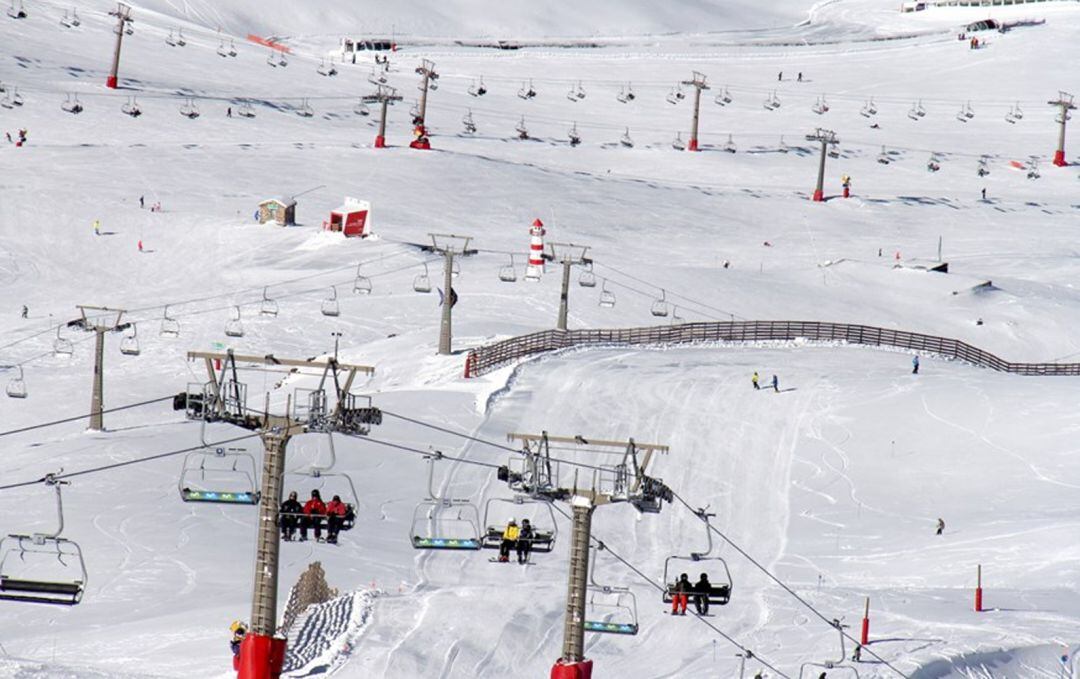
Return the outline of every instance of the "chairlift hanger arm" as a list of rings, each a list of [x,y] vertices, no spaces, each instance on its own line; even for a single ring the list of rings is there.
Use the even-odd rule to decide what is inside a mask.
[[[272,354],[261,356],[231,354],[226,352],[208,352],[192,351],[187,353],[188,360],[206,359],[210,360],[217,359],[224,361],[231,357],[235,362],[252,363],[260,363],[266,365],[279,365],[295,367],[304,367],[325,369],[335,361],[326,361],[280,358],[276,357]],[[336,362],[336,368],[343,370],[350,370],[374,375],[375,367],[369,366]]]

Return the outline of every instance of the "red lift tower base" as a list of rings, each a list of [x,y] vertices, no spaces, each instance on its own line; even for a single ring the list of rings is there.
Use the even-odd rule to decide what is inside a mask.
[[[1064,150],[1056,150],[1054,155],[1053,162],[1055,166],[1063,167],[1068,165],[1065,156]]]
[[[116,76],[109,75],[111,76],[107,76],[107,80],[106,87],[112,89],[117,89],[118,85],[118,80]]]
[[[591,679],[593,664],[591,660],[583,660],[579,662],[571,663],[566,663],[561,657],[553,667],[550,675],[550,679]]]
[[[374,144],[374,148],[386,148],[385,138],[381,135],[377,135]]]
[[[690,139],[687,146],[687,151],[691,151],[695,152],[699,151],[697,139]]]
[[[286,640],[250,632],[244,636],[241,643],[239,659],[238,679],[279,679],[282,672],[286,648]]]
[[[812,198],[813,202],[824,202],[823,191],[819,190],[815,190]]]
[[[416,149],[427,150],[431,149],[430,141],[426,138],[417,139],[410,143],[410,147]]]

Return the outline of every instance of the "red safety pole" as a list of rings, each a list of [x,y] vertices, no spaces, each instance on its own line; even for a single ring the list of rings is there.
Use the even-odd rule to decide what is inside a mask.
[[[862,620],[860,643],[863,647],[868,644],[869,626],[869,612],[870,598],[866,597],[865,601],[864,616]]]
[[[983,612],[983,591],[981,585],[981,564],[977,566],[977,586],[975,592],[975,612]]]

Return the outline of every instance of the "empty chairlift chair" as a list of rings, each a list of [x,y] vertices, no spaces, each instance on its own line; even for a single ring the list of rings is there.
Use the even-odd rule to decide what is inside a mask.
[[[616,298],[613,292],[609,291],[607,288],[607,280],[604,278],[598,301],[598,305],[603,308],[613,308],[616,303]]]
[[[221,57],[225,58],[229,57],[228,49],[225,45],[223,38],[222,40],[219,40],[219,45],[215,52]]]
[[[592,547],[592,564],[589,569],[589,582],[586,592],[586,600],[584,630],[590,632],[623,635],[637,635],[639,628],[636,597],[629,587],[599,584],[595,579],[597,554],[604,548],[601,542],[599,547]]]
[[[430,293],[432,290],[432,286],[429,274],[427,263],[423,262],[424,272],[415,276],[413,282],[413,288],[415,292],[422,293]]]
[[[629,134],[629,129],[627,127],[619,141],[620,145],[626,148],[632,148],[634,145],[633,141]]]
[[[839,633],[840,639],[839,658],[823,660],[818,662],[812,661],[804,663],[800,666],[798,679],[817,679],[822,676],[826,676],[830,679],[859,679],[859,672],[854,666],[843,664],[848,660],[846,652],[844,625],[838,620],[833,620],[831,624]]]
[[[225,326],[225,332],[226,336],[239,338],[244,336],[244,331],[241,319],[240,306],[234,306],[235,317],[227,322]]]
[[[415,549],[448,550],[480,550],[483,543],[481,532],[479,512],[476,505],[467,499],[441,496],[434,493],[433,484],[433,472],[438,456],[427,457],[429,472],[428,497],[416,505],[410,529],[410,542]]]
[[[138,356],[141,352],[137,336],[137,326],[133,322],[130,326],[130,334],[125,333],[121,338],[120,347],[120,351],[123,355],[134,356]]]
[[[517,277],[513,254],[511,254],[509,264],[500,267],[498,275],[500,281],[512,283],[517,281]]]
[[[45,485],[55,490],[58,521],[58,528],[52,533],[10,534],[0,540],[0,599],[13,601],[62,605],[75,605],[81,601],[88,579],[86,567],[81,548],[76,542],[62,537],[64,521],[60,486],[68,484],[50,474],[45,477]]]
[[[824,95],[818,97],[811,109],[815,114],[822,115],[829,111],[829,107],[825,99]]]
[[[593,288],[596,286],[596,277],[593,268],[593,263],[591,262],[586,263],[584,268],[580,273],[578,279],[578,283],[580,287]]]
[[[264,287],[262,300],[260,304],[259,314],[276,317],[280,311],[276,301],[268,297],[268,287]]]
[[[238,115],[248,119],[256,117],[256,114],[253,105],[248,101],[240,103],[238,107]]]
[[[168,306],[166,306],[163,312],[163,316],[160,327],[159,335],[165,337],[178,337],[180,333],[180,326],[178,321],[174,318],[169,316],[168,311]]]
[[[362,294],[364,295],[371,294],[372,290],[372,285],[371,280],[360,272],[361,263],[358,263],[356,275],[354,280],[353,291],[354,294]]]
[[[887,165],[890,164],[891,160],[889,153],[886,150],[885,146],[882,146],[881,152],[879,154],[876,159],[879,164]]]
[[[733,154],[737,152],[737,147],[733,140],[732,136],[730,133],[727,140],[723,146],[721,150],[725,152]]]
[[[260,498],[258,488],[255,458],[243,448],[205,447],[204,449],[188,453],[185,457],[177,485],[181,499],[185,502],[252,505],[257,504]]]
[[[672,142],[672,147],[676,150],[680,151],[685,150],[685,144],[681,138],[681,132],[677,132],[676,136]]]
[[[670,312],[670,306],[666,299],[666,293],[662,288],[660,297],[655,300],[651,306],[650,311],[651,314],[656,317],[667,317]]]
[[[340,309],[336,291],[336,286],[332,286],[328,297],[322,302],[320,310],[322,315],[330,317],[338,317],[340,314]]]
[[[57,326],[56,340],[54,340],[53,347],[54,354],[58,356],[71,356],[75,350],[73,344],[70,339],[64,338],[61,334],[61,326]]]
[[[515,131],[518,139],[523,140],[529,139],[529,134],[525,122],[524,116],[522,116],[519,122],[515,127]]]
[[[370,110],[362,98],[361,98],[353,109],[354,114],[366,117],[370,115]]]
[[[134,95],[127,98],[121,109],[123,113],[133,118],[136,118],[142,115],[141,109]]]
[[[555,516],[549,500],[535,498],[524,495],[516,495],[511,498],[491,498],[485,503],[483,547],[489,549],[500,549],[503,535],[509,520],[515,520],[520,527],[523,519],[528,519],[532,525],[534,534],[531,545],[531,552],[546,553],[553,551],[558,531]],[[493,504],[502,510],[492,511]],[[502,519],[496,520],[496,514],[502,514]]]
[[[875,116],[877,113],[877,109],[872,97],[864,104],[864,105],[860,111],[860,115],[869,118]]]
[[[314,111],[310,105],[308,99],[304,98],[299,106],[295,110],[296,114],[301,117],[308,118],[313,117]]]
[[[463,130],[465,134],[474,134],[478,131],[472,115],[471,109],[468,109],[466,114],[462,117]]]
[[[337,76],[338,70],[334,67],[332,58],[328,65],[325,59],[320,59],[320,64],[317,68],[317,72],[321,75],[329,77]]]
[[[24,399],[28,396],[28,392],[26,384],[24,380],[24,374],[21,366],[16,366],[18,373],[17,377],[12,378],[8,383],[6,387],[6,393],[9,398]]]

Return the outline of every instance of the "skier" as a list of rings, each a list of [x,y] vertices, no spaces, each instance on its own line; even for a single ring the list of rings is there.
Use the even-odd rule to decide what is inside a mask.
[[[776,393],[779,393],[778,384],[778,379],[777,375],[773,374],[771,383],[773,388]]]
[[[246,624],[240,621],[234,621],[229,628],[232,633],[232,637],[229,644],[233,654],[233,665],[235,670],[239,670],[239,659],[241,643],[247,631]]]
[[[139,199],[140,207],[141,209],[145,207],[144,200],[144,196],[141,195]]]
[[[759,374],[755,371],[752,376],[752,383],[754,390],[760,390],[759,379]]]
[[[517,540],[516,547],[517,560],[519,564],[527,564],[530,555],[533,539],[535,535],[534,529],[528,519],[523,519],[521,529]]]
[[[986,189],[984,186],[981,190],[981,197],[984,202],[986,199]]]
[[[802,82],[803,81],[803,77],[802,72],[798,72],[797,79],[798,82]]]
[[[304,504],[303,511],[304,516],[300,526],[301,535],[300,540],[307,541],[307,528],[311,526],[314,530],[314,536],[317,541],[322,541],[321,533],[322,529],[322,517],[326,515],[326,506],[321,499],[320,491],[316,490],[312,490],[310,499]]]
[[[520,532],[515,520],[511,518],[503,532],[498,562],[508,562],[510,551],[516,548]]]
[[[778,73],[778,81],[782,81],[782,71]]]
[[[28,318],[28,308],[25,304],[24,306],[23,304],[21,312],[21,317],[24,319]]]
[[[843,191],[843,198],[849,198],[850,196],[851,179],[849,175],[843,173],[841,180]]]
[[[936,535],[942,535],[944,530],[945,524],[942,518],[938,518],[937,521]]]
[[[919,366],[920,364],[918,355],[913,357],[912,362],[913,367],[912,374],[918,374],[919,370]]]
[[[99,236],[100,234],[100,221],[98,220],[94,220],[93,225],[94,232],[95,236]]]
[[[856,643],[853,653],[852,658],[853,662],[861,662],[861,655],[862,643]]]
[[[338,536],[347,513],[347,507],[341,500],[339,495],[334,495],[331,501],[326,505],[327,521],[327,542],[333,544],[337,544],[338,540]]]
[[[230,118],[232,117],[232,111],[231,106],[229,107],[227,107],[227,117]]]
[[[707,574],[703,572],[694,587],[695,592],[694,603],[696,610],[699,615],[708,615],[709,609],[709,596],[712,586],[708,579]]]
[[[286,541],[292,541],[301,518],[303,508],[298,501],[296,491],[291,491],[287,500],[282,503],[279,510],[282,539]]]
[[[671,615],[679,614],[686,615],[686,611],[689,593],[693,590],[693,586],[686,573],[682,573],[677,581],[674,585],[672,593],[672,608]],[[681,605],[681,613],[678,611]]]
[[[141,239],[139,239],[137,243],[138,250],[140,253],[143,252],[143,243]]]

